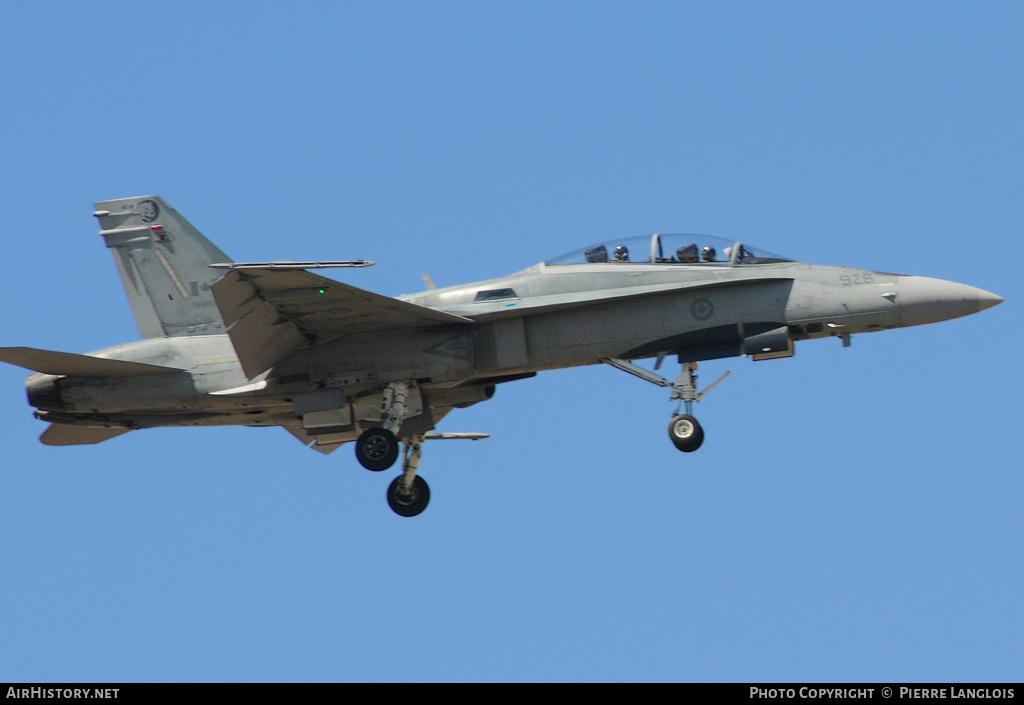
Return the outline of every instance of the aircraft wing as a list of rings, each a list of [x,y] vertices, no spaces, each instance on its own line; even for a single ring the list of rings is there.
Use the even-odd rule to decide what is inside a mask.
[[[245,373],[250,379],[271,367],[301,345],[317,344],[346,335],[405,328],[474,324],[472,320],[370,292],[302,270],[247,268],[233,270],[212,286],[212,292]]]

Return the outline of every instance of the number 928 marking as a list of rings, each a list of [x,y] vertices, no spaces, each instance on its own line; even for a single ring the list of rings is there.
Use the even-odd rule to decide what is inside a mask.
[[[839,276],[842,286],[854,286],[874,283],[872,275],[867,273],[862,274],[846,275]]]

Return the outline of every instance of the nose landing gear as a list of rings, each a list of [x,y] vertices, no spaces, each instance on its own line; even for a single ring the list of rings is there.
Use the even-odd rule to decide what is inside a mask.
[[[683,452],[692,452],[698,449],[704,441],[704,431],[692,413],[692,404],[700,400],[731,373],[727,372],[701,392],[697,392],[697,381],[695,373],[698,366],[697,362],[682,362],[683,371],[674,381],[670,382],[656,374],[620,359],[606,358],[602,362],[656,385],[673,389],[670,398],[679,402],[668,430],[669,436],[676,448]]]

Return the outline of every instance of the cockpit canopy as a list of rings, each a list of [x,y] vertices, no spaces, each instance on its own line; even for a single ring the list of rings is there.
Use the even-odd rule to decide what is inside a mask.
[[[547,261],[545,265],[564,265],[607,262],[657,264],[695,264],[740,265],[788,262],[793,260],[747,246],[742,243],[710,236],[687,234],[655,234],[651,236],[644,236],[612,240],[566,254]]]

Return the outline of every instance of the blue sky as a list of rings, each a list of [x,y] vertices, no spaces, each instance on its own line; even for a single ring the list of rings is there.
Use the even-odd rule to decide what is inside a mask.
[[[362,681],[366,680],[1021,681],[1024,648],[1020,433],[1021,280],[1024,174],[1024,6],[1015,2],[708,2],[36,3],[6,6],[0,24],[0,192],[5,344],[85,352],[138,338],[122,287],[91,215],[93,201],[157,193],[236,260],[373,258],[378,266],[341,274],[343,281],[391,296],[421,290],[423,272],[441,286],[505,275],[590,242],[657,232],[698,232],[738,239],[801,260],[951,279],[1001,294],[1003,305],[971,317],[923,327],[799,345],[792,359],[757,363],[738,358],[702,365],[702,383],[734,373],[697,407],[708,440],[695,455],[678,454],[665,434],[672,408],[664,391],[607,367],[556,371],[500,387],[493,401],[451,414],[438,430],[490,432],[488,441],[428,445],[421,470],[433,489],[430,508],[414,521],[394,516],[384,502],[388,478],[359,468],[349,447],[323,458],[278,429],[163,429],[134,433],[91,448],[44,448],[23,392],[24,370],[0,365],[4,457],[0,469],[0,681]]]

